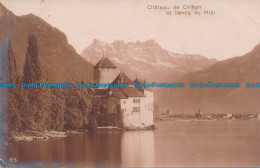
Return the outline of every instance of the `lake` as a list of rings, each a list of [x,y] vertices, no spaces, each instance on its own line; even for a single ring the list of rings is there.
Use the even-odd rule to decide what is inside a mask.
[[[15,158],[19,161],[15,165],[21,167],[26,167],[30,165],[33,167],[43,166],[48,167],[53,166],[88,167],[102,167],[106,166],[121,167],[135,167],[139,166],[152,167],[158,166],[179,167],[223,166],[227,167],[234,166],[245,166],[249,167],[256,166],[260,166],[260,120],[255,119],[253,120],[240,120],[230,121],[226,120],[216,121],[165,121],[155,122],[157,129],[154,131],[130,131],[126,132],[118,131],[105,131],[90,132],[84,135],[77,135],[64,138],[54,138],[47,140],[37,140],[29,142],[22,141],[16,142],[9,146],[8,155],[11,158]]]

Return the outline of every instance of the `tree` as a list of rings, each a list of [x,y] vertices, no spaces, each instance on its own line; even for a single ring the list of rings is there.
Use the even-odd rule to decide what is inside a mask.
[[[79,102],[78,107],[80,110],[81,114],[83,118],[83,128],[87,128],[87,126],[89,123],[89,115],[91,111],[92,107],[91,100],[91,96],[88,91],[84,88],[78,88],[77,90],[80,96],[80,98]]]
[[[92,107],[91,111],[89,115],[89,128],[94,128],[98,126],[98,124],[97,120],[100,114],[100,109],[102,104],[101,100],[97,97],[92,96]]]
[[[20,131],[21,127],[21,119],[18,106],[19,106],[19,104],[16,99],[16,88],[9,88],[8,97],[8,126],[9,132],[13,132]]]
[[[18,109],[21,117],[21,125],[22,130],[32,130],[36,128],[36,125],[34,119],[34,113],[35,113],[33,109],[34,106],[31,104],[30,104],[28,96],[28,89],[25,89],[21,87],[18,87],[19,91],[18,98],[17,96],[17,100],[19,103]]]
[[[38,46],[36,37],[34,35],[30,35],[28,38],[28,44],[26,56],[24,68],[23,75],[23,81],[27,83],[31,83],[33,82],[40,81],[42,77],[39,60],[38,53]]]
[[[21,88],[21,93],[24,100],[21,101],[22,114],[22,118],[24,129],[29,129],[42,131],[46,129],[49,129],[51,124],[49,123],[51,122],[50,117],[50,93],[49,89],[43,88],[33,88],[27,89]],[[41,70],[40,65],[38,54],[38,46],[36,37],[34,35],[30,35],[28,38],[28,45],[27,50],[24,67],[23,70],[23,82],[28,83],[39,82],[42,78]],[[33,124],[33,126],[31,125],[29,124]]]
[[[8,89],[8,104],[7,108],[8,112],[8,126],[9,132],[13,132],[20,131],[21,127],[21,119],[18,107],[19,106],[19,102],[17,102],[18,91],[16,87],[12,88],[12,87]],[[16,82],[17,74],[16,61],[13,52],[11,43],[9,41],[8,48],[8,83],[14,83]]]
[[[51,103],[52,105],[51,98],[51,89],[49,88],[39,88],[37,95],[37,96],[31,104],[33,105],[35,114],[34,119],[35,117],[35,123],[37,123],[37,130],[42,131],[46,130],[50,130],[51,128],[52,121],[51,120]]]
[[[16,60],[13,53],[11,42],[9,42],[8,47],[8,83],[12,83],[16,82],[17,78],[17,69]]]
[[[63,130],[64,124],[64,115],[66,108],[66,100],[63,94],[63,88],[52,88],[51,101],[52,102],[51,109],[51,129],[54,130],[60,131]]]
[[[79,104],[80,96],[76,89],[77,88],[64,88],[64,96],[66,99],[66,109],[64,114],[64,118],[65,124],[64,122],[64,127],[69,130],[78,130],[83,127],[83,117],[79,108]]]

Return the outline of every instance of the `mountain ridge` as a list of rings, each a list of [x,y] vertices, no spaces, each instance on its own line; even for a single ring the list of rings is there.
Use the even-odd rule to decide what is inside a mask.
[[[15,15],[0,3],[0,39],[3,40],[7,37],[9,38],[12,44],[13,49],[17,64],[18,74],[22,75],[26,52],[27,48],[28,38],[29,35],[33,34],[37,39],[39,47],[39,56],[41,68],[42,70],[43,78],[53,82],[70,82],[83,81],[81,80],[92,82],[93,80],[93,65],[82,58],[68,42],[66,35],[61,31],[57,28],[52,26],[45,21],[39,17],[32,14],[30,14],[19,16]]]
[[[107,43],[97,39],[94,39],[92,43],[88,47],[84,49],[81,55],[90,62],[94,64],[105,55],[109,57],[118,66],[129,74],[133,79],[138,73],[142,77],[147,79],[151,81],[156,78],[160,81],[164,81],[168,79],[168,76],[163,78],[161,74],[171,71],[169,76],[173,76],[177,78],[188,72],[213,64],[218,61],[214,59],[207,59],[206,57],[196,54],[182,54],[174,53],[162,48],[155,40],[151,39],[143,42],[139,41],[131,42],[125,42],[122,40],[117,40],[111,43]]]
[[[179,80],[184,83],[185,87],[181,89],[174,89],[164,88],[157,91],[155,98],[157,103],[161,105],[163,111],[169,109],[173,113],[197,113],[198,109],[202,109],[205,113],[253,113],[251,114],[259,113],[260,106],[258,102],[260,98],[260,88],[246,88],[246,82],[255,83],[260,83],[260,44],[258,44],[253,50],[242,56],[239,56],[218,62],[215,64],[197,71],[188,73]],[[206,83],[210,82],[215,83],[239,83],[241,87],[235,88],[196,88],[190,88],[190,82],[197,83]]]

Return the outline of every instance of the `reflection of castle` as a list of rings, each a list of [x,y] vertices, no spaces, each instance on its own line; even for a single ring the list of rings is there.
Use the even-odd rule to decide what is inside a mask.
[[[154,131],[140,131],[142,132],[136,131],[130,131],[123,134],[122,133],[121,144],[121,166],[124,167],[155,167],[155,140]]]
[[[107,114],[117,114],[122,112],[123,119],[123,123],[125,127],[133,129],[138,128],[144,128],[153,125],[153,92],[146,88],[137,88],[133,86],[133,83],[144,83],[137,79],[133,82],[125,74],[120,72],[120,71],[107,57],[103,57],[94,67],[94,78],[95,82],[103,83],[120,84],[124,83],[129,85],[126,87],[116,87],[102,88],[100,87],[95,89],[95,95],[101,98],[103,103],[104,111]]]

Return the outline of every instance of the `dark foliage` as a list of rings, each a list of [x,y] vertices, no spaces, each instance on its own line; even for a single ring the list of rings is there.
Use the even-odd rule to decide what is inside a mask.
[[[23,81],[27,83],[30,83],[41,80],[42,76],[39,62],[38,51],[37,39],[36,38],[34,35],[30,35],[28,38],[28,44],[26,56],[25,61],[23,76]]]
[[[106,126],[107,125],[114,125],[119,126],[122,122],[118,119],[121,114],[110,117],[104,116],[102,112],[102,103],[100,99],[93,96],[88,89],[74,86],[66,88],[49,88],[45,87],[25,88],[21,87],[21,83],[37,83],[44,82],[42,78],[40,62],[38,56],[39,49],[36,37],[32,35],[28,37],[28,45],[24,68],[23,77],[19,76],[16,69],[16,62],[11,45],[9,45],[8,56],[8,66],[9,82],[16,83],[16,87],[8,89],[8,127],[10,133],[21,132],[34,131],[57,130],[55,131],[78,130],[89,128],[94,128],[100,125]],[[120,111],[120,106],[118,110]]]

